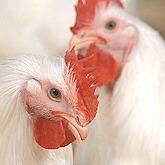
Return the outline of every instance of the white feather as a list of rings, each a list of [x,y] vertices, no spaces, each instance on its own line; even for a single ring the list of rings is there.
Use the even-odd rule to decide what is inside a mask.
[[[91,165],[165,165],[164,151],[165,149],[165,85],[165,76],[164,72],[165,68],[165,46],[164,41],[157,32],[137,19],[130,16],[126,13],[116,8],[109,10],[105,14],[121,17],[127,20],[136,26],[139,32],[138,44],[134,48],[131,54],[130,54],[127,62],[123,69],[121,74],[115,85],[111,99],[110,98],[110,94],[101,95],[100,102],[99,111],[91,129],[89,137],[82,147],[76,146],[74,152],[76,165],[82,165],[86,164]]]
[[[34,56],[29,57],[27,56],[22,56],[7,61],[7,62],[0,65],[0,122],[0,133],[1,131],[0,140],[0,150],[1,148],[0,157],[0,163],[4,165],[53,165],[53,164],[60,165],[73,165],[72,158],[72,150],[71,146],[56,150],[47,150],[43,149],[35,143],[32,130],[32,121],[30,117],[24,108],[21,97],[21,91],[25,84],[29,79],[34,78],[41,80],[48,79],[51,83],[58,84],[64,91],[67,89],[68,83],[75,84],[71,80],[73,79],[70,75],[68,68],[67,68],[63,59],[56,59],[48,57]],[[70,89],[75,93],[73,94],[76,98],[76,90],[74,86]],[[70,81],[65,81],[65,79],[70,79]],[[34,83],[33,81],[29,83]]]
[[[74,4],[75,0],[68,0],[70,1],[62,0],[11,0],[0,0],[0,59],[7,59],[8,57],[20,55],[25,54],[38,54],[42,55],[47,54],[54,56],[64,55],[66,50],[68,47],[71,36],[70,28],[73,24],[75,12],[73,2]],[[61,149],[55,152],[50,152],[50,160],[45,159],[45,164],[52,164],[51,160],[56,160],[53,164],[72,164],[72,150],[70,146],[63,149]],[[17,90],[17,86],[13,87],[18,84],[16,80],[12,83],[12,87],[6,87],[12,91],[10,92]],[[6,162],[9,155],[11,154],[7,153],[5,161],[1,153],[0,163]],[[28,164],[32,161],[27,156],[27,160],[24,164]],[[42,159],[43,153],[37,157],[38,161]],[[17,125],[21,124],[18,119],[13,120],[17,123]],[[3,74],[4,80],[9,72]],[[68,79],[68,83],[72,86],[74,84],[70,84],[70,82],[74,82]],[[13,78],[13,76],[9,75],[8,80]],[[13,157],[11,157],[11,163],[8,164],[13,164]],[[4,146],[8,144],[7,140],[4,142]],[[57,80],[62,79],[59,74]],[[34,161],[35,165],[40,163]],[[17,165],[22,163],[16,162]],[[2,74],[0,80],[3,79]],[[32,64],[35,65],[35,60]],[[11,129],[13,127],[11,123]],[[12,151],[12,155],[14,151]],[[12,138],[15,139],[15,137]]]

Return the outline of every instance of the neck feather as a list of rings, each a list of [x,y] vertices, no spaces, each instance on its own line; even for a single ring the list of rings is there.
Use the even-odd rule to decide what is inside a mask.
[[[109,119],[111,127],[110,135],[114,142],[114,147],[115,152],[124,158],[127,154],[135,160],[141,160],[141,164],[152,164],[150,165],[160,164],[161,158],[164,155],[160,155],[165,147],[165,141],[164,137],[165,133],[165,125],[163,124],[165,120],[164,104],[165,100],[165,95],[164,93],[165,87],[164,83],[165,79],[164,72],[165,62],[165,58],[164,54],[165,50],[165,45],[163,39],[154,31],[145,25],[145,28],[140,28],[143,26],[139,26],[139,38],[137,46],[135,47],[126,64],[124,67],[121,75],[115,86],[111,102],[111,115]]]

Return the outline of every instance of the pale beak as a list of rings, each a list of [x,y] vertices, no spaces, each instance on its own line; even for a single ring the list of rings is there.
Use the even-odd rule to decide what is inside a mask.
[[[88,48],[91,44],[102,44],[106,42],[104,38],[101,37],[96,35],[97,36],[92,35],[92,36],[79,37],[78,35],[74,35],[71,40],[70,45],[70,49],[73,49],[74,47],[75,51],[78,51],[84,48]]]
[[[83,127],[78,124],[77,123],[77,122],[73,120],[72,122],[70,121],[68,125],[68,127],[75,137],[78,143],[79,142],[80,143],[84,140],[85,140],[88,135],[88,127],[87,126]]]
[[[68,121],[68,129],[72,132],[76,139],[76,141],[80,143],[85,140],[88,135],[88,127],[86,126],[82,126],[82,124],[75,119],[75,118],[64,113],[62,114],[56,115],[56,117],[60,116],[58,117],[63,118]]]

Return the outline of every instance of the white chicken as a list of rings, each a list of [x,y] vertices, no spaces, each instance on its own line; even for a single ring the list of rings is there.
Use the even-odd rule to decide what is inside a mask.
[[[74,16],[75,14],[73,4],[75,4],[76,0],[32,0],[0,0],[0,59],[2,59],[20,54],[39,54],[41,55],[48,54],[53,56],[59,54],[64,54],[68,46],[71,35],[70,28],[74,21]],[[126,6],[128,6],[128,10],[132,10],[132,2],[137,3],[133,0],[129,1],[127,2]]]
[[[74,18],[74,9],[73,4],[75,0],[71,0],[67,1],[63,0],[39,0],[12,0],[14,1],[6,0],[0,0],[0,59],[6,59],[9,57],[24,54],[39,54],[41,55],[48,54],[52,56],[56,56],[60,54],[64,54],[65,50],[68,46],[69,41],[71,37],[70,26],[72,25]],[[10,146],[9,142],[4,140],[8,135],[11,144],[12,140],[16,140],[15,137],[11,137],[8,134],[12,131],[14,135],[20,137],[16,134],[24,133],[11,130],[16,128],[12,121],[10,130],[1,136],[0,141],[2,151],[0,155],[0,162],[5,165],[5,163],[10,164],[46,164],[48,165],[53,163],[58,165],[59,164],[68,165],[72,164],[72,149],[71,145],[65,147],[61,149],[56,149],[56,151],[50,151],[48,152],[39,147],[33,144],[31,148],[24,147],[26,141],[22,142],[19,138],[16,143],[13,141],[13,144]],[[18,115],[17,118],[14,119],[18,126],[24,120],[20,121]],[[4,72],[0,74],[3,74],[3,80],[7,76]],[[7,148],[5,148],[7,143],[9,144]],[[7,126],[3,129],[9,129]],[[20,147],[16,147],[21,143]],[[32,64],[29,60],[29,65]],[[11,83],[17,83],[12,81]],[[12,145],[18,145],[15,147]],[[34,67],[38,64],[36,63]],[[0,96],[3,98],[3,95]]]
[[[86,125],[93,119],[96,113],[97,105],[97,97],[94,93],[95,88],[90,87],[91,80],[89,81],[84,75],[80,75],[80,68],[78,69],[74,60],[69,60],[70,56],[72,57],[72,53],[68,53],[66,57],[69,56],[66,62],[71,64],[67,67],[63,59],[56,59],[44,56],[29,56],[17,57],[1,64],[0,68],[0,146],[1,150],[0,155],[0,164],[7,165],[73,165],[73,159],[72,150],[71,146],[65,147],[76,139],[80,141],[85,139],[87,135],[87,129]],[[84,92],[89,99],[83,99]],[[64,147],[58,150],[52,150],[60,147]],[[81,74],[85,73],[82,69]],[[82,87],[85,87],[82,92]]]
[[[92,75],[97,78],[97,82],[101,85],[106,85],[101,91],[99,111],[97,117],[90,130],[90,134],[86,142],[83,146],[76,146],[74,152],[75,165],[152,165],[165,165],[164,153],[165,147],[165,84],[165,76],[164,72],[165,66],[165,44],[163,38],[153,29],[138,19],[125,12],[119,0],[89,0],[83,1],[79,0],[78,4],[76,8],[77,14],[76,24],[72,29],[74,36],[71,44],[77,48],[79,60],[86,69],[90,71],[90,66],[95,66],[95,71],[91,71]],[[109,57],[110,62],[107,61]],[[108,69],[110,74],[107,73]],[[91,44],[95,44],[93,47]]]

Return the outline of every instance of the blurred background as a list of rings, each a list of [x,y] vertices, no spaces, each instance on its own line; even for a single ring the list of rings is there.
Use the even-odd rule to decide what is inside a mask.
[[[76,4],[78,0],[11,0],[0,0],[0,61],[9,57],[14,56],[25,54],[34,54],[39,55],[46,54],[52,56],[63,56],[68,47],[70,39],[72,35],[70,31],[70,27],[73,26],[75,17],[74,4]],[[121,0],[125,5],[126,9],[131,13],[136,15],[146,22],[154,28],[158,30],[165,39],[165,24],[164,20],[165,14],[165,0]]]
[[[164,22],[165,14],[165,0],[141,0],[140,4],[139,5],[139,17],[146,22],[159,31],[164,38],[165,38],[165,20]],[[138,1],[140,0],[136,0]]]

